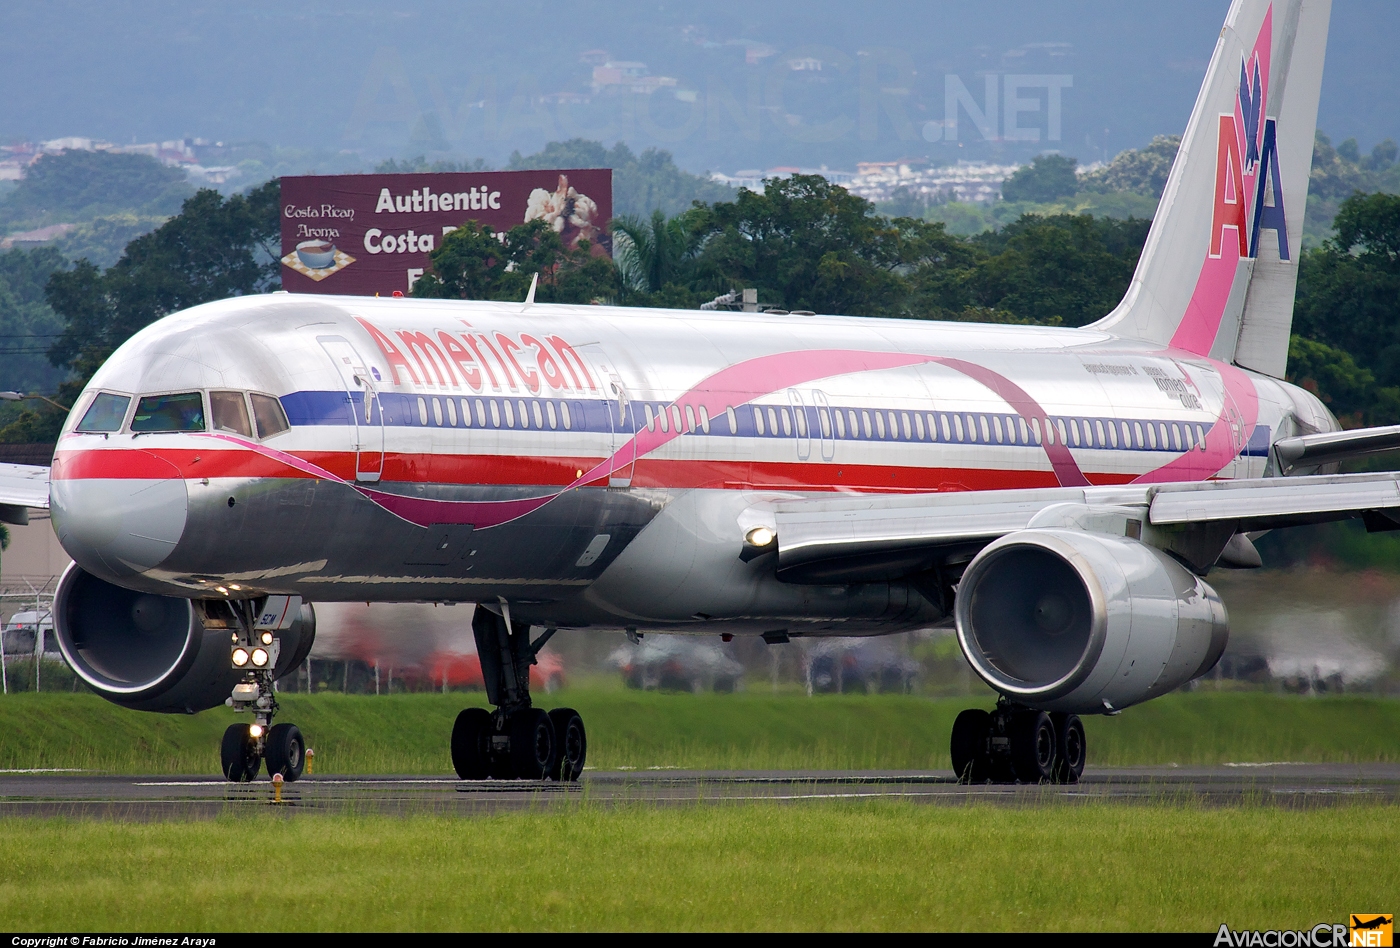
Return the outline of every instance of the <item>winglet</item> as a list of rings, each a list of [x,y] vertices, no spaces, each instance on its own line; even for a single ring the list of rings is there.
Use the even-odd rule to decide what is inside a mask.
[[[522,312],[532,306],[535,300],[535,296],[539,274],[537,270],[532,276],[532,281],[525,301],[521,311]]]

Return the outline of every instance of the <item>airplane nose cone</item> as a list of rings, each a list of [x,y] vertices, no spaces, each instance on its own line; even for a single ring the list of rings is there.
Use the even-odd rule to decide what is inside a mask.
[[[53,523],[60,543],[80,566],[97,575],[114,580],[153,569],[169,557],[185,531],[189,501],[184,480],[175,465],[148,452],[121,452],[123,457],[102,458],[116,452],[92,451],[67,464],[51,482],[51,508]]]

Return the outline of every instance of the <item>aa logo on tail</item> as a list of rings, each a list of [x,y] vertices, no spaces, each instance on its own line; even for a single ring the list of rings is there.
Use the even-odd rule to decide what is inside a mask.
[[[1262,231],[1273,231],[1277,238],[1278,256],[1282,261],[1290,258],[1282,180],[1279,162],[1276,118],[1265,117],[1265,92],[1267,81],[1264,59],[1271,36],[1263,35],[1252,56],[1241,61],[1240,80],[1235,112],[1219,114],[1216,174],[1210,248],[1210,257],[1220,257],[1226,245],[1225,231],[1234,229],[1234,240],[1241,258],[1257,257]]]

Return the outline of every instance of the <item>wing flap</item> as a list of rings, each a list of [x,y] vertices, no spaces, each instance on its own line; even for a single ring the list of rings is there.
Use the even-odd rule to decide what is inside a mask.
[[[1241,530],[1257,530],[1297,524],[1349,518],[1374,510],[1393,510],[1400,507],[1400,475],[1392,473],[1323,475],[1164,485],[1154,489],[1149,509],[1149,521],[1155,525],[1178,524],[1237,519]]]

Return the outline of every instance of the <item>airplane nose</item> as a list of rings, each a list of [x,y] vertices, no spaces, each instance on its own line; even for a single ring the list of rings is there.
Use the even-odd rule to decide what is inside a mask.
[[[150,570],[166,560],[184,534],[188,512],[188,497],[184,479],[173,464],[147,451],[121,452],[123,457],[115,457],[116,452],[87,451],[51,481],[51,516],[60,543],[79,565],[98,576],[114,580]]]

